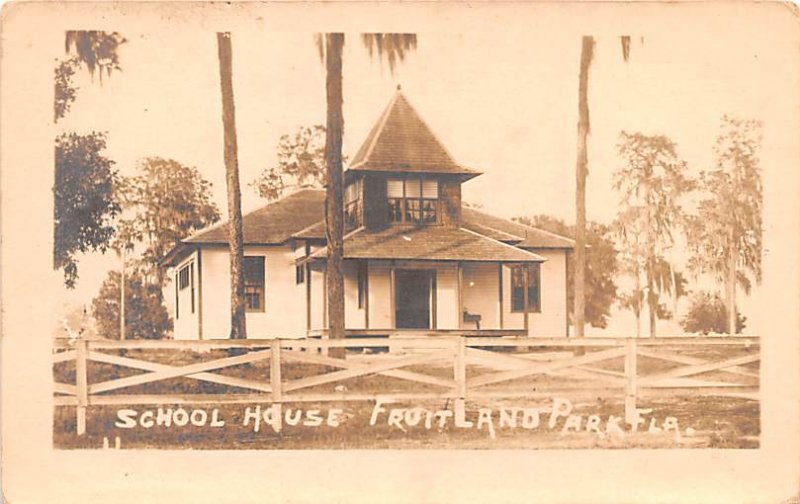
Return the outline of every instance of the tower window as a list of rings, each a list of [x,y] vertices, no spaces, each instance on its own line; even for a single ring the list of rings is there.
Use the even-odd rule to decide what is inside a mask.
[[[434,179],[414,178],[406,179],[389,179],[387,183],[387,197],[389,217],[390,222],[403,222],[421,224],[430,224],[438,222],[438,181]]]

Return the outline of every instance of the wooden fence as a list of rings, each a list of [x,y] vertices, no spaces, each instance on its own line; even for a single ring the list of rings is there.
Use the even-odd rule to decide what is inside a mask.
[[[657,395],[718,395],[758,399],[760,348],[758,337],[659,338],[655,339],[613,338],[564,339],[556,338],[443,336],[419,338],[308,339],[168,341],[57,340],[55,345],[53,365],[75,360],[75,383],[54,383],[54,401],[56,406],[76,406],[77,433],[85,434],[87,407],[98,405],[273,403],[346,401],[399,401],[451,399],[457,414],[463,414],[465,401],[489,398],[536,398],[560,395],[599,397],[624,397],[626,419],[634,418],[637,399]],[[247,390],[243,393],[119,393],[123,388],[181,378]],[[134,358],[119,350],[205,351],[238,349],[236,355],[221,357],[206,353],[213,359],[181,366]],[[408,390],[349,390],[345,387],[326,388],[349,379],[379,374],[412,385]],[[143,371],[139,374],[90,382],[88,369],[90,361]],[[220,374],[220,369],[266,361],[269,367],[259,379]],[[349,353],[344,360],[325,356],[325,349],[336,347],[352,349],[389,349],[388,353],[364,354]],[[296,363],[318,365],[321,373],[289,378],[283,372]],[[524,381],[545,378],[543,384]],[[649,365],[640,365],[642,357]]]

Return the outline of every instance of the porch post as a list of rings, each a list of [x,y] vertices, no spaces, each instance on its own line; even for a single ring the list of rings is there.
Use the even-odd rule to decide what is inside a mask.
[[[523,270],[523,309],[524,329],[527,337],[528,336],[529,324],[529,271],[528,264],[524,263],[522,266]]]
[[[394,261],[390,261],[390,312],[391,328],[396,330],[396,287],[395,268]]]
[[[369,260],[363,260],[363,283],[364,281],[363,290],[363,302],[365,321],[365,329],[369,329],[370,325],[369,316]]]
[[[457,291],[458,299],[457,308],[458,312],[457,315],[457,326],[459,329],[462,327],[463,317],[463,294],[462,290],[463,286],[463,272],[462,263],[459,261],[457,264]]]
[[[305,270],[306,280],[306,321],[307,331],[311,331],[312,303],[312,288],[311,284],[312,278],[312,274],[311,270],[310,263],[308,263],[302,266]]]
[[[327,331],[328,325],[328,296],[327,273],[327,268],[328,266],[326,262],[325,269],[323,272],[323,331]]]
[[[431,322],[431,326],[434,331],[438,328],[438,314],[437,291],[437,270],[434,270],[430,278],[430,291]]]
[[[504,329],[504,313],[503,298],[504,294],[503,289],[503,266],[502,262],[498,262],[498,284],[499,318],[498,317],[500,330]]]

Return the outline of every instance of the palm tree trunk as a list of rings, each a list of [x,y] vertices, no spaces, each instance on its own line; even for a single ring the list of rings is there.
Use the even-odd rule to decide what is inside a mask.
[[[230,251],[231,303],[231,322],[230,339],[246,339],[246,313],[243,264],[244,260],[240,186],[239,181],[236,132],[235,127],[235,114],[232,79],[232,53],[230,32],[217,32],[222,98],[222,113],[224,132],[224,157],[227,187],[229,220],[228,232]]]
[[[637,267],[635,269],[635,289],[634,293],[635,297],[634,300],[636,323],[636,338],[641,338],[641,313],[642,309],[641,292],[641,283],[640,272],[637,263]]]
[[[342,90],[342,51],[344,43],[344,34],[334,33],[325,35],[326,51],[326,74],[327,120],[325,155],[327,179],[325,215],[326,221],[327,255],[327,265],[326,269],[327,283],[328,321],[329,339],[345,339],[345,332],[344,280],[343,265],[343,243],[344,227],[343,194],[342,141],[344,123],[342,107],[343,103]],[[330,350],[329,355],[338,358],[344,358],[345,352],[344,347]]]
[[[737,248],[734,242],[734,231],[731,225],[728,235],[728,268],[726,286],[726,303],[728,319],[728,335],[736,335],[737,319],[735,297],[737,265]]]
[[[587,137],[590,131],[588,100],[588,78],[589,68],[593,57],[594,39],[590,36],[584,36],[582,40],[582,46],[579,79],[579,114],[576,171],[576,232],[574,286],[574,337],[579,338],[584,337],[585,313],[585,278],[586,258],[585,254],[586,236],[586,180],[588,172]]]

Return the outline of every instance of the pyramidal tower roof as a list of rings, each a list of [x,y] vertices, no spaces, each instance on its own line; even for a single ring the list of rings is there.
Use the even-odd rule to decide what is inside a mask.
[[[358,151],[352,160],[349,169],[353,171],[385,171],[419,173],[442,173],[460,175],[469,179],[481,173],[457,164],[452,157],[405,97],[398,86],[398,90]]]

